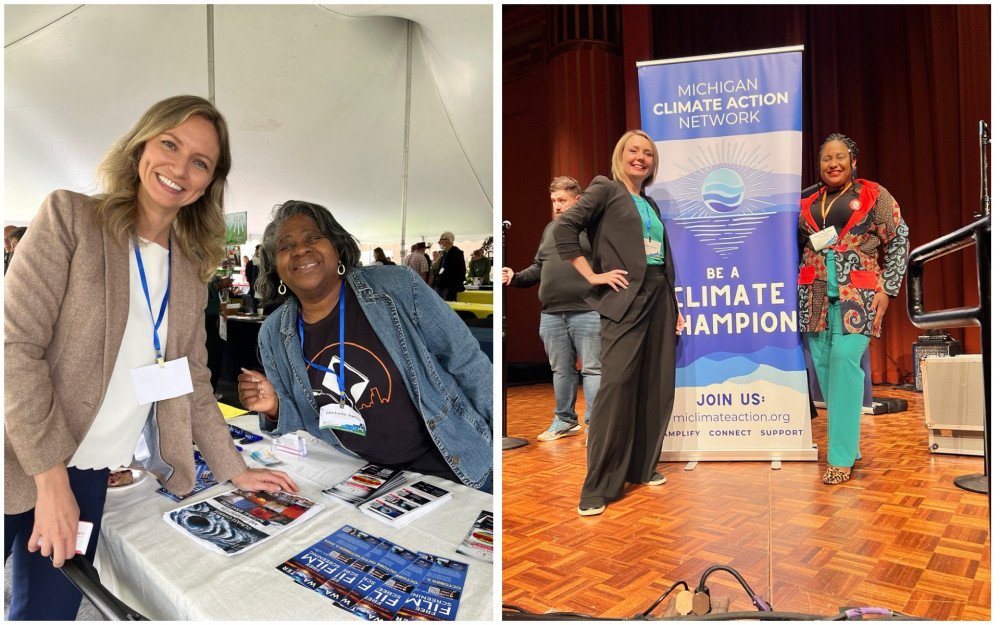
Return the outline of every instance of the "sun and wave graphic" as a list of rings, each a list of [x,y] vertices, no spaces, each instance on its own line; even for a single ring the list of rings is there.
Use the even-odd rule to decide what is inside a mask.
[[[703,246],[724,260],[734,256],[754,234],[759,225],[775,214],[788,209],[788,203],[797,208],[792,187],[799,183],[787,175],[773,172],[769,164],[773,155],[765,144],[731,140],[724,140],[700,145],[688,153],[685,159],[670,164],[674,179],[650,185],[650,193],[674,224],[685,229]],[[664,145],[659,152],[666,158],[673,151]]]

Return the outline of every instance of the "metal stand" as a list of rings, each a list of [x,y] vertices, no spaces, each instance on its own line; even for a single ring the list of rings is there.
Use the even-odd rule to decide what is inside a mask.
[[[522,447],[528,444],[527,439],[507,436],[507,354],[505,346],[506,340],[506,313],[507,303],[505,295],[503,298],[501,331],[502,339],[501,343],[502,347],[501,351],[503,360],[502,367],[502,446],[503,451]],[[501,267],[506,266],[506,233],[511,223],[505,220],[502,224]]]
[[[911,251],[908,263],[908,311],[911,321],[920,329],[932,329],[971,326],[981,327],[981,348],[983,359],[984,391],[985,408],[984,415],[984,473],[961,476],[954,480],[955,485],[967,491],[988,495],[990,490],[990,454],[991,440],[990,405],[991,401],[990,376],[991,371],[990,290],[990,270],[991,228],[987,150],[990,139],[989,129],[985,121],[980,121],[981,168],[982,176],[980,212],[974,214],[978,221]],[[922,280],[923,267],[926,262],[952,253],[973,244],[976,244],[980,302],[978,307],[959,308],[925,313],[923,303]]]

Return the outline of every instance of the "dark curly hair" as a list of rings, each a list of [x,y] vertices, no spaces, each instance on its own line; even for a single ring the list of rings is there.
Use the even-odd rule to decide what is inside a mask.
[[[271,222],[266,226],[260,248],[261,269],[254,285],[265,305],[283,302],[286,297],[277,292],[279,281],[276,264],[276,246],[278,232],[285,221],[295,215],[304,215],[314,220],[323,235],[331,241],[340,259],[348,271],[359,264],[361,254],[357,239],[345,230],[325,207],[304,201],[291,200],[273,209]]]
[[[832,133],[826,137],[819,147],[818,153],[822,155],[823,148],[830,142],[835,141],[840,141],[844,143],[848,150],[852,161],[856,161],[859,154],[859,150],[855,141],[842,133]],[[852,166],[851,179],[856,181],[858,173],[856,166]]]

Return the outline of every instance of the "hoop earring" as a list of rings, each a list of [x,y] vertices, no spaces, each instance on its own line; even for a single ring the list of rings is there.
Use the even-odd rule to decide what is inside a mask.
[[[342,276],[346,273],[346,269],[345,265],[341,262],[339,262],[338,265],[338,275]]]
[[[283,282],[282,280],[279,280],[279,287],[276,289],[279,294],[284,296],[287,292],[287,287]]]

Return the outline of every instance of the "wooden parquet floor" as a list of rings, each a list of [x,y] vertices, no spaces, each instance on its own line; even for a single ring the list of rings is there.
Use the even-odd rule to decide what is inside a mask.
[[[848,484],[827,487],[819,480],[825,468],[826,423],[824,410],[812,422],[814,442],[820,446],[819,463],[784,462],[778,471],[765,462],[729,463],[700,462],[693,471],[684,471],[685,463],[660,463],[658,470],[669,478],[663,487],[629,486],[624,498],[596,517],[581,517],[575,512],[586,465],[584,434],[544,443],[534,438],[550,424],[553,399],[550,385],[509,388],[507,435],[529,439],[529,446],[503,452],[502,531],[503,601],[534,612],[571,611],[613,619],[639,614],[676,581],[685,580],[693,590],[707,566],[718,564],[734,567],[776,610],[831,616],[846,606],[874,606],[937,620],[990,620],[989,504],[986,496],[963,491],[951,483],[956,476],[983,472],[982,457],[930,454],[921,394],[878,387],[875,396],[907,399],[908,412],[862,417],[862,458]],[[734,577],[720,571],[711,575],[708,585],[713,597],[729,597],[731,612],[756,609]],[[583,414],[582,392],[577,413]],[[653,615],[662,614],[666,600]]]

